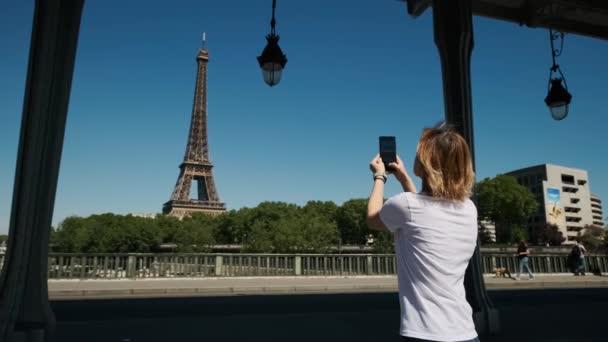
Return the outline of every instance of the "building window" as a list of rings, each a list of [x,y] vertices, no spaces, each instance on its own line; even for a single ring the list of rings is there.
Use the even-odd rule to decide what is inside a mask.
[[[577,203],[581,200],[579,198],[571,198],[571,203]]]
[[[578,185],[585,185],[587,182],[587,180],[579,179],[577,182]]]
[[[563,192],[575,193],[579,190],[577,188],[573,187],[563,186],[562,189]]]
[[[562,183],[567,184],[575,185],[574,184],[574,176],[565,174],[563,174],[561,175]]]

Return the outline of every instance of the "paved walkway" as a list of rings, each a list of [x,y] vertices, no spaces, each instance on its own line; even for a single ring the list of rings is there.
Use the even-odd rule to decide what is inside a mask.
[[[157,279],[117,280],[48,280],[50,299],[141,297],[194,296],[243,295],[250,294],[329,293],[397,292],[397,281],[395,276],[360,276],[358,277],[268,277],[228,278],[179,278]],[[566,288],[587,288],[608,287],[608,276],[600,276],[588,275],[584,277],[576,277],[572,275],[558,275],[544,276],[540,275],[532,280],[518,280],[501,278],[497,279],[491,276],[485,277],[486,286],[489,290],[496,289],[543,289]]]

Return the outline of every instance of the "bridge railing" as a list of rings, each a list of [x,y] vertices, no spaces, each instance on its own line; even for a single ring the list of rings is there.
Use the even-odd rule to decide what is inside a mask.
[[[536,254],[529,257],[529,263],[533,273],[548,274],[554,274],[567,273],[571,272],[567,254]],[[517,272],[519,268],[518,256],[511,254],[482,254],[482,261],[484,273],[493,273],[495,268],[501,267],[505,267],[511,272]],[[604,255],[589,255],[584,257],[586,270],[589,272],[597,272],[604,273],[608,272],[608,256]]]
[[[48,279],[93,279],[146,278],[199,277],[277,276],[333,276],[394,275],[398,272],[395,255],[386,254],[230,254],[87,254],[50,253],[48,264]],[[570,272],[566,254],[536,254],[530,257],[530,265],[534,274],[557,274]],[[490,274],[498,267],[506,267],[512,274],[518,271],[518,261],[516,255],[503,253],[482,254],[483,273]],[[590,255],[585,257],[587,271],[591,273],[597,272],[608,273],[608,256]],[[4,260],[4,255],[0,253],[0,266]]]

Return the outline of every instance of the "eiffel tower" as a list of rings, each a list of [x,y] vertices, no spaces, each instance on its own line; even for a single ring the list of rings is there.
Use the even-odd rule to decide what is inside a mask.
[[[170,200],[163,205],[163,213],[179,217],[183,217],[199,212],[215,215],[225,213],[225,204],[220,202],[212,172],[213,166],[209,159],[209,153],[207,135],[207,67],[209,55],[205,47],[205,37],[203,33],[203,46],[199,51],[196,57],[198,67],[190,131],[184,159],[180,166],[180,173]],[[190,193],[193,181],[197,183],[197,198],[190,198]]]

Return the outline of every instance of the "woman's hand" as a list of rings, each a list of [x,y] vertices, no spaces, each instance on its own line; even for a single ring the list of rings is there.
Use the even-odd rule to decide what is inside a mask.
[[[407,176],[407,172],[403,163],[399,156],[397,156],[396,161],[396,162],[389,163],[389,171],[394,174],[397,179],[403,179]]]
[[[370,169],[374,174],[377,173],[381,172],[382,173],[386,172],[384,164],[379,154],[378,154],[371,160],[370,165]]]
[[[402,187],[404,192],[416,192],[415,186],[413,182],[409,176],[402,161],[398,155],[395,162],[389,163],[390,170],[394,175],[397,180],[398,180]]]

